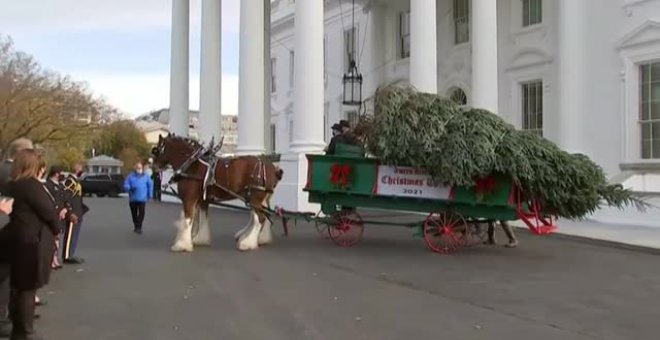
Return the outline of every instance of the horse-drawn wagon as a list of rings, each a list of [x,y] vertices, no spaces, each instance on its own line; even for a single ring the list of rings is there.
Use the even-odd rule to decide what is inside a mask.
[[[449,186],[434,182],[425,171],[409,167],[383,165],[378,159],[365,157],[361,147],[338,144],[335,155],[307,155],[308,165],[307,183],[303,190],[309,193],[309,202],[321,204],[320,213],[286,211],[279,208],[271,209],[267,203],[282,175],[282,171],[275,167],[268,157],[243,156],[226,158],[215,156],[216,146],[212,143],[207,147],[191,139],[170,135],[161,139],[153,151],[156,163],[161,167],[171,164],[174,174],[169,183],[178,183],[176,194],[183,202],[176,241],[172,247],[173,251],[192,251],[194,245],[210,245],[210,233],[207,216],[209,204],[236,207],[221,202],[236,199],[243,201],[250,212],[250,221],[236,236],[238,249],[250,250],[272,242],[270,229],[273,216],[281,217],[286,234],[288,221],[303,219],[321,226],[334,242],[343,246],[355,245],[362,237],[365,224],[379,224],[374,221],[364,221],[355,208],[370,208],[429,213],[425,220],[409,225],[417,228],[431,250],[441,253],[450,253],[461,247],[480,242],[483,237],[481,223],[488,223],[491,233],[494,221],[522,220],[534,234],[548,234],[555,229],[552,218],[544,215],[539,205],[533,200],[524,199],[510,179],[497,175],[477,181],[474,187]]]
[[[438,253],[450,253],[462,246],[468,246],[482,241],[484,234],[481,224],[488,223],[492,229],[494,221],[505,221],[520,220],[536,235],[550,234],[556,228],[551,217],[545,215],[537,201],[524,199],[520,191],[510,179],[498,175],[476,180],[474,187],[453,186],[436,183],[424,170],[403,166],[382,165],[378,159],[365,157],[360,147],[340,145],[335,155],[307,155],[308,167],[307,182],[303,190],[309,193],[309,202],[320,203],[322,213],[315,218],[317,225],[324,226],[319,230],[326,231],[334,242],[342,246],[355,245],[362,237],[366,223],[355,208],[369,208],[424,213],[428,214],[423,221],[410,225],[418,228],[428,248]]]

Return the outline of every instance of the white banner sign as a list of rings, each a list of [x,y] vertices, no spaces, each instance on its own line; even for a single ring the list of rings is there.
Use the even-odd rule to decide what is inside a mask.
[[[412,197],[431,199],[448,200],[451,193],[451,187],[436,185],[429,174],[422,170],[409,167],[379,166],[378,170],[376,195],[385,196]]]

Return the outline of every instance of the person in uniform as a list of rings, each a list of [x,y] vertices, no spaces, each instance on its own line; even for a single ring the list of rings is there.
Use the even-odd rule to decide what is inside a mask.
[[[54,199],[61,223],[62,230],[66,229],[66,221],[77,221],[77,216],[74,215],[70,204],[67,200],[65,193],[64,187],[60,180],[63,170],[61,167],[53,166],[48,175],[45,185],[51,195]],[[58,253],[60,246],[60,236],[58,236],[56,240],[52,266],[53,269],[59,269],[63,266],[58,262]]]
[[[11,323],[9,319],[10,279],[10,264],[2,259],[0,262],[0,337],[8,337],[11,332]],[[21,138],[12,142],[7,149],[6,158],[0,164],[0,195],[9,196],[9,185],[11,178],[12,163],[15,156],[21,151],[25,149],[33,149],[33,144],[30,139]],[[0,231],[7,231],[7,229],[1,227]],[[7,248],[1,246],[0,244],[0,248]]]
[[[79,181],[79,177],[82,173],[83,165],[78,163],[73,166],[73,173],[66,177],[63,184],[65,196],[65,199],[71,207],[71,214],[65,219],[66,225],[62,241],[62,260],[64,264],[80,264],[85,261],[81,258],[74,256],[76,251],[79,235],[83,220],[83,216],[89,209],[83,202],[82,187]]]

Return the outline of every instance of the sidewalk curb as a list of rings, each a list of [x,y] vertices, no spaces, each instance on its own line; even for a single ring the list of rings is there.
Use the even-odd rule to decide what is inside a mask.
[[[602,246],[611,247],[624,250],[639,252],[660,256],[660,248],[656,248],[649,246],[639,245],[616,241],[589,237],[587,236],[570,234],[558,232],[551,233],[553,234],[542,236],[536,236],[539,237],[548,237],[578,243]],[[521,231],[527,231],[529,228],[517,226],[512,226]]]

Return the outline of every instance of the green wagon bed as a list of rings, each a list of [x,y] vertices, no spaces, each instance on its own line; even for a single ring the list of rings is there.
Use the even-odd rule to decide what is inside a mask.
[[[427,245],[431,250],[442,253],[450,253],[462,246],[472,245],[482,240],[481,222],[522,220],[532,233],[539,235],[551,233],[556,228],[552,218],[545,215],[537,203],[522,200],[519,191],[509,178],[496,175],[476,181],[474,187],[449,186],[434,182],[424,170],[403,166],[392,166],[381,164],[378,159],[365,157],[361,148],[339,144],[335,155],[307,155],[308,164],[307,183],[303,190],[309,193],[309,202],[320,204],[324,218],[318,218],[317,222],[325,226],[331,239],[341,246],[350,246],[358,242],[363,235],[365,222],[354,208],[368,208],[428,213],[426,219],[417,225]]]

